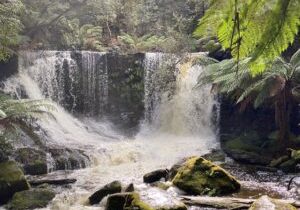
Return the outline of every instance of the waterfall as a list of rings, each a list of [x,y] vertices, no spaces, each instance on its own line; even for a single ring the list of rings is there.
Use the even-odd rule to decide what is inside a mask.
[[[218,107],[218,102],[215,97],[210,91],[211,87],[209,85],[201,88],[202,89],[195,89],[199,75],[204,71],[203,67],[199,65],[194,65],[193,62],[198,56],[202,56],[204,55],[193,54],[183,58],[159,53],[147,53],[145,57],[145,110],[146,127],[152,127],[152,130],[160,132],[186,136],[203,136],[216,138],[216,132],[214,123],[214,112],[216,107]]]
[[[214,96],[210,94],[210,87],[206,86],[201,89],[194,89],[198,76],[205,70],[199,65],[194,65],[194,60],[198,55],[186,57],[168,54],[156,53],[147,53],[137,60],[130,58],[132,64],[124,65],[120,60],[114,60],[120,58],[124,61],[129,57],[125,57],[95,52],[72,52],[47,51],[43,52],[22,52],[22,57],[19,58],[19,74],[5,81],[2,90],[18,98],[43,99],[51,99],[56,108],[53,119],[42,119],[37,122],[40,128],[44,129],[47,146],[56,145],[67,148],[79,149],[87,154],[92,161],[91,167],[73,172],[70,177],[78,180],[70,189],[58,194],[54,201],[47,209],[55,210],[72,209],[89,209],[83,204],[93,190],[97,190],[100,186],[115,180],[119,180],[126,184],[140,182],[140,178],[147,172],[161,168],[168,168],[177,161],[189,156],[205,154],[217,145],[217,135],[213,121],[214,109],[219,104]],[[143,122],[139,132],[133,137],[121,136],[101,115],[110,114],[107,110],[119,114],[119,120],[125,119],[123,111],[139,118],[137,121]],[[47,153],[48,167],[49,173],[55,169],[53,157]],[[137,90],[140,97],[133,97]],[[132,106],[132,104],[142,104],[140,111],[140,106]],[[139,80],[135,83],[136,76]],[[131,98],[135,99],[131,104]],[[66,148],[64,155],[68,153]],[[139,185],[136,185],[138,191]]]
[[[81,52],[61,51],[45,51],[27,52],[21,52],[19,58],[19,71],[23,78],[28,77],[38,84],[40,91],[45,98],[50,98],[71,112],[78,112],[83,114],[86,116],[102,116],[104,112],[104,108],[107,103],[108,91],[108,83],[107,66],[106,53],[100,53],[85,51]],[[20,88],[17,94],[20,98],[20,90],[23,88]],[[36,93],[35,96],[28,96],[31,98],[36,96]]]

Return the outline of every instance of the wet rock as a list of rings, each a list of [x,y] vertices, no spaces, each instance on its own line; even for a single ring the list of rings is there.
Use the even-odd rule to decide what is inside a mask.
[[[296,208],[289,204],[285,203],[283,203],[274,199],[272,199],[267,196],[263,196],[261,197],[253,203],[249,209],[250,210],[296,210]]]
[[[116,194],[110,195],[107,200],[107,202],[105,210],[117,210],[130,209],[149,210],[154,210],[153,208],[141,201],[139,195],[136,193],[118,193]]]
[[[287,173],[293,172],[296,173],[300,171],[297,168],[297,166],[300,162],[300,151],[298,150],[288,149],[288,150],[290,154],[280,157],[279,158],[272,161],[271,160],[270,166],[279,168],[280,169],[284,172]]]
[[[290,159],[280,164],[278,167],[280,169],[284,172],[287,173],[296,172],[296,169],[297,161],[293,159]]]
[[[224,151],[228,156],[237,161],[243,163],[250,164],[265,165],[269,165],[272,159],[271,155],[273,154],[276,148],[272,148],[276,145],[272,140],[271,142],[264,138],[260,136],[258,132],[251,130],[247,132],[244,132],[238,136],[227,140],[222,145]]]
[[[74,179],[43,179],[39,180],[33,180],[29,181],[30,185],[35,186],[44,185],[42,184],[55,185],[65,185],[74,183],[78,180]]]
[[[11,144],[6,140],[4,136],[0,135],[0,163],[3,162],[5,162],[9,160],[9,156],[11,155],[13,148]]]
[[[270,166],[273,167],[277,167],[283,163],[284,162],[288,160],[289,160],[289,156],[287,155],[280,157],[271,161]]]
[[[180,167],[176,175],[173,180],[173,184],[182,190],[191,195],[208,195],[213,196],[224,195],[238,191],[240,189],[240,185],[238,181],[226,171],[220,167],[205,159],[201,157],[194,157],[187,160],[182,167]]]
[[[134,184],[132,183],[130,184],[126,187],[124,191],[127,192],[134,192],[135,191]]]
[[[182,203],[181,202],[176,205],[169,205],[156,207],[149,204],[141,199],[139,194],[135,193],[117,193],[119,194],[114,194],[109,196],[107,202],[107,204],[105,210],[123,210],[128,209],[149,210],[187,210],[187,207]]]
[[[156,187],[162,190],[166,190],[171,187],[172,183],[170,182],[163,182],[159,181],[157,182],[151,183],[151,184],[152,187]]]
[[[175,164],[173,165],[169,171],[168,178],[169,181],[173,180],[173,179],[176,175],[180,167],[182,167],[184,164],[189,158],[185,158],[179,161]]]
[[[159,181],[162,179],[165,179],[165,181],[168,177],[168,170],[166,169],[161,169],[159,170],[158,170],[145,174],[143,178],[144,183],[151,183]]]
[[[85,168],[88,166],[89,160],[88,156],[84,154],[84,152],[80,150],[65,148],[50,148],[49,151],[50,152],[55,163],[54,168],[54,170],[72,170],[76,169]]]
[[[26,180],[22,171],[17,165],[15,162],[11,161],[7,161],[7,162],[0,163],[0,204],[6,203],[14,194],[14,193],[25,190],[28,190],[30,186]]]
[[[89,203],[92,205],[100,203],[101,200],[108,195],[118,193],[120,193],[122,189],[121,183],[119,181],[115,181],[111,183],[104,186],[99,190],[89,197]]]
[[[11,201],[8,206],[10,210],[28,210],[46,207],[49,203],[55,196],[54,192],[48,189],[44,189],[38,188],[37,189],[33,189],[25,191],[15,193]]]
[[[271,158],[267,157],[262,157],[261,155],[254,152],[250,152],[241,150],[231,150],[229,156],[233,159],[240,162],[245,163],[252,164],[265,165],[269,165],[271,161]]]
[[[21,148],[16,150],[15,155],[15,160],[20,163],[23,169],[25,174],[32,175],[38,175],[47,174],[47,160],[46,153],[43,151],[32,148]]]
[[[225,160],[225,153],[221,150],[212,150],[212,151],[202,156],[203,158],[213,162],[224,162]]]

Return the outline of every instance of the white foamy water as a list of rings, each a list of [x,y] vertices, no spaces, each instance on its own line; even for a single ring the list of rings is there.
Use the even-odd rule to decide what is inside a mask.
[[[85,206],[88,196],[103,185],[115,180],[119,180],[126,184],[134,182],[139,190],[148,193],[148,198],[155,197],[158,203],[170,199],[168,196],[159,196],[159,192],[151,190],[145,190],[145,185],[142,184],[142,175],[156,169],[169,167],[177,161],[187,156],[204,154],[217,145],[217,137],[214,125],[212,121],[214,106],[217,106],[217,102],[207,86],[200,90],[194,90],[198,77],[203,70],[201,66],[192,64],[192,58],[178,64],[167,71],[162,70],[168,58],[170,63],[178,62],[178,58],[156,53],[145,54],[145,121],[141,126],[141,131],[133,138],[127,138],[117,133],[109,122],[96,120],[90,117],[77,119],[60,105],[66,102],[62,88],[69,84],[69,88],[75,88],[76,81],[74,81],[79,68],[72,59],[69,52],[60,53],[56,52],[48,52],[42,57],[38,57],[32,53],[30,58],[34,57],[29,65],[27,58],[23,58],[19,64],[19,74],[5,82],[4,91],[22,98],[21,89],[30,99],[40,99],[51,98],[56,109],[53,113],[55,119],[50,118],[40,120],[39,124],[47,133],[51,137],[47,143],[82,149],[91,157],[92,167],[72,172],[66,176],[70,178],[76,178],[77,182],[71,188],[57,195],[55,199],[47,209],[56,210],[78,210],[99,209],[99,207]],[[94,83],[84,85],[91,103],[102,103],[106,103],[107,93],[107,68],[98,70],[95,66],[94,55],[88,54],[90,56],[83,56],[83,65],[87,70],[86,82],[93,81],[93,74],[104,74],[101,85],[96,87]],[[72,66],[68,78],[70,82],[65,84],[57,71],[64,71],[64,65]],[[167,87],[162,85],[169,76],[175,78],[172,84]],[[73,96],[70,100],[73,108],[76,100]],[[102,94],[96,94],[97,90]],[[147,198],[147,193],[143,196]]]

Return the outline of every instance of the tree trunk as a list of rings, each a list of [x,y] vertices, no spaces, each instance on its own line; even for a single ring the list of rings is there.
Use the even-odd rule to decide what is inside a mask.
[[[279,131],[278,136],[278,141],[280,145],[282,148],[286,148],[288,146],[289,142],[290,131],[289,127],[290,109],[289,93],[288,88],[284,88],[278,97],[278,99],[275,104],[275,113],[276,123],[278,127]]]

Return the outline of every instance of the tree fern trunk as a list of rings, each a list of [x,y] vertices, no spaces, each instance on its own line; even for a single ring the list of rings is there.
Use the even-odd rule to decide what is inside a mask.
[[[279,131],[278,136],[278,141],[281,147],[284,148],[288,146],[289,142],[289,122],[290,108],[288,88],[284,88],[280,94],[277,101],[276,100],[275,107],[276,123],[278,127]]]

